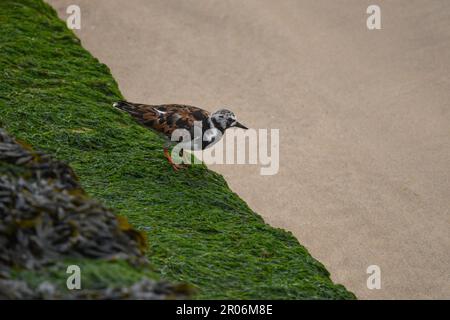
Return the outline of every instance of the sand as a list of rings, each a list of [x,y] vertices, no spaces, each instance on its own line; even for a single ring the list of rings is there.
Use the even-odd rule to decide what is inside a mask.
[[[149,103],[181,103],[197,105],[212,111],[224,105],[235,111],[242,123],[253,128],[280,128],[280,172],[273,176],[261,176],[257,165],[216,165],[211,168],[224,174],[231,187],[272,225],[290,230],[331,272],[333,280],[344,285],[362,299],[385,299],[450,298],[450,2],[446,0],[423,1],[418,0],[376,1],[381,6],[382,30],[369,31],[366,27],[366,7],[375,1],[350,0],[279,1],[267,0],[226,1],[198,0],[50,0],[62,18],[66,18],[65,8],[71,4],[79,4],[82,14],[82,28],[76,32],[88,50],[110,67],[125,97],[131,101]],[[381,290],[369,290],[366,285],[368,265],[378,265],[381,269]]]

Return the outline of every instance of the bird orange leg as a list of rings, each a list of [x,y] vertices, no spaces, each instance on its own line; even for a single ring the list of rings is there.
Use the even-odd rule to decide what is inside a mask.
[[[180,166],[179,166],[173,162],[172,158],[169,152],[168,148],[164,148],[164,154],[170,164],[174,170],[174,171],[178,171],[180,168]]]

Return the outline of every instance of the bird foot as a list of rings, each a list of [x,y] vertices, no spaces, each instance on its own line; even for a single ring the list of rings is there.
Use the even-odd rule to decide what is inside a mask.
[[[184,164],[178,164],[174,163],[174,162],[167,149],[164,149],[164,154],[168,161],[172,167],[174,171],[179,171],[180,169],[187,168],[188,166]]]
[[[188,168],[188,165],[182,164],[180,164],[170,163],[174,171],[179,171],[180,169],[184,169]]]

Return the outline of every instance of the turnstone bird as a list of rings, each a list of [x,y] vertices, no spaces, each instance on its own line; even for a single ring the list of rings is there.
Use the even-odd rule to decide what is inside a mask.
[[[191,134],[192,140],[183,144],[180,153],[181,157],[183,153],[183,149],[192,150],[204,150],[219,141],[225,131],[229,128],[235,127],[245,129],[249,129],[238,122],[234,113],[226,109],[221,109],[211,114],[204,110],[193,106],[176,104],[158,105],[149,105],[120,101],[113,104],[113,106],[128,113],[139,123],[145,127],[153,130],[165,138],[166,142],[163,148],[164,154],[174,170],[177,171],[181,166],[174,163],[168,149],[172,144],[180,142],[171,140],[172,134],[176,129],[185,129]],[[201,122],[201,137],[196,137],[194,130],[194,122]]]

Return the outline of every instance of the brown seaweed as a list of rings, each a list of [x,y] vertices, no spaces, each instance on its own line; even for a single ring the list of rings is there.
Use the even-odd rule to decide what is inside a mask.
[[[4,130],[0,129],[0,166],[8,164],[25,170],[19,171],[9,170],[5,173],[0,173],[0,298],[77,298],[120,299],[124,298],[137,299],[157,299],[185,295],[185,291],[181,290],[178,294],[174,294],[177,287],[167,283],[145,279],[129,287],[84,290],[69,295],[59,292],[54,284],[45,282],[32,290],[24,281],[11,279],[10,274],[13,268],[37,270],[66,258],[82,258],[112,260],[125,260],[134,265],[144,265],[148,263],[145,257],[146,241],[143,233],[132,228],[124,217],[117,216],[102,204],[88,197],[81,187],[72,169],[66,164],[52,159],[47,155],[35,151],[23,142],[14,141]]]

